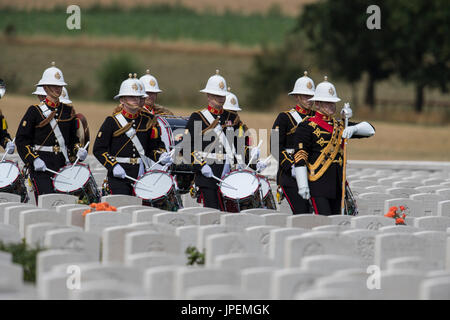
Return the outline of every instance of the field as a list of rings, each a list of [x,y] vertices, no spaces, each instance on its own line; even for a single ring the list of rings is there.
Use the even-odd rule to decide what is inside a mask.
[[[425,126],[406,124],[396,124],[377,121],[371,121],[376,129],[376,135],[369,139],[351,140],[348,149],[349,159],[358,160],[423,160],[450,161],[450,126]],[[14,136],[21,118],[25,112],[28,106],[37,102],[37,98],[7,94],[0,102],[0,107],[8,122],[10,133]],[[115,107],[115,103],[98,103],[74,99],[74,105],[77,112],[82,113],[87,117],[91,134],[91,139],[93,139],[106,116],[110,115]],[[240,112],[241,119],[251,128],[258,129],[270,129],[276,116],[275,112],[258,113],[254,112]],[[169,108],[177,115],[183,115],[187,116],[199,108],[174,108]]]
[[[237,44],[244,47],[254,47],[262,44],[275,45],[281,44],[286,33],[292,29],[295,24],[294,18],[276,14],[269,15],[255,14],[246,15],[235,12],[229,12],[222,15],[211,13],[200,14],[193,10],[183,7],[157,7],[137,8],[129,11],[92,9],[81,11],[81,30],[69,30],[66,26],[66,20],[69,16],[64,8],[56,9],[49,11],[28,11],[0,10],[0,30],[10,30],[7,32],[22,35],[39,35],[66,36],[75,37],[79,36],[100,37],[134,37],[140,39],[156,39],[164,41],[189,40],[199,42],[215,42],[224,45]]]
[[[200,12],[211,12],[222,13],[228,11],[241,12],[246,14],[255,13],[265,13],[269,11],[279,11],[286,15],[294,16],[297,15],[302,6],[305,4],[317,1],[317,0],[225,0],[134,0],[121,1],[115,0],[79,0],[75,2],[83,9],[95,6],[129,8],[159,4],[182,5]],[[32,1],[28,0],[16,0],[12,2],[9,0],[0,0],[0,8],[11,7],[30,10],[33,9],[44,9],[48,10],[57,7],[64,7],[74,3],[73,1],[65,0]]]

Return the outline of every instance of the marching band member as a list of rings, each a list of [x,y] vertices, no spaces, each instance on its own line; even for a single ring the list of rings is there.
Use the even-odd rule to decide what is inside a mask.
[[[146,74],[139,79],[143,83],[147,96],[145,99],[144,110],[154,115],[173,115],[173,113],[167,109],[163,107],[156,104],[157,97],[158,93],[162,92],[159,87],[157,80],[154,76],[150,75],[150,72],[147,68]]]
[[[240,166],[243,167],[245,162],[245,157],[248,152],[237,150],[236,138],[232,144],[226,138],[226,134],[227,130],[233,130],[234,135],[242,124],[236,112],[227,110],[223,108],[228,93],[226,89],[226,80],[220,75],[217,69],[216,74],[210,77],[207,82],[206,87],[199,91],[206,94],[208,104],[207,108],[192,113],[187,123],[185,133],[190,135],[191,139],[191,161],[195,174],[195,183],[200,191],[200,196],[203,200],[204,207],[208,207],[220,209],[221,205],[219,191],[216,180],[212,176],[217,178],[222,177],[226,170],[227,166],[236,158]],[[209,140],[203,138],[205,133],[209,132],[209,130],[215,130],[215,135]],[[208,151],[207,145],[211,146],[216,145],[214,149]]]
[[[40,102],[44,101],[47,95],[47,94],[43,88],[42,86],[37,86],[35,91],[32,94],[32,95],[36,95],[39,101]]]
[[[317,111],[315,115],[306,117],[298,126],[294,135],[295,147],[296,151],[294,156],[295,166],[295,173],[299,195],[304,199],[311,198],[315,214],[332,215],[341,214],[343,159],[343,139],[371,137],[376,133],[373,126],[367,122],[349,122],[348,127],[344,129],[344,122],[336,120],[333,116],[336,111],[336,102],[340,101],[333,84],[327,81],[327,76],[317,87],[313,97],[308,100],[317,102]],[[346,118],[352,117],[352,111],[349,107],[342,110]]]
[[[77,121],[74,108],[61,102],[59,98],[65,85],[63,74],[61,70],[55,66],[54,61],[51,67],[45,70],[39,82],[36,86],[42,86],[46,94],[46,98],[37,105],[30,106],[20,122],[16,136],[16,142],[19,154],[24,163],[30,168],[30,178],[34,185],[34,191],[37,203],[38,195],[51,193],[55,192],[51,179],[53,174],[49,173],[47,169],[58,171],[67,164],[74,161],[77,156],[83,162],[87,156],[87,151],[79,144],[79,140],[77,136]]]
[[[155,117],[151,114],[147,112],[142,112],[142,98],[146,96],[143,90],[143,84],[137,79],[133,79],[130,73],[129,78],[122,82],[119,92],[114,98],[120,100],[120,105],[117,107],[112,116],[108,116],[103,123],[97,135],[93,150],[94,155],[98,160],[108,170],[107,177],[111,194],[118,194],[133,195],[133,189],[132,182],[126,176],[136,179],[139,174],[140,163],[142,162],[147,169],[149,165],[147,157],[155,161],[159,161],[163,165],[172,163],[172,158],[166,151],[164,144],[161,140],[160,135],[160,129]]]
[[[0,136],[0,143],[3,148],[4,148],[6,153],[10,154],[14,153],[15,149],[15,143],[11,141],[11,137],[8,132],[8,127],[7,122],[4,116],[3,115],[1,109],[0,111],[0,121],[1,125]],[[0,100],[6,92],[5,85],[3,84],[3,80],[0,80]]]
[[[289,94],[294,97],[297,104],[295,107],[288,111],[281,112],[276,119],[273,125],[272,129],[278,130],[279,138],[279,166],[277,174],[278,193],[285,196],[291,208],[293,214],[299,214],[311,212],[312,209],[309,204],[307,199],[302,198],[299,194],[297,184],[295,179],[294,160],[293,156],[295,147],[294,133],[303,118],[314,114],[311,108],[313,103],[309,100],[314,94],[315,87],[312,79],[307,76],[306,70],[304,76],[297,79],[293,89]]]

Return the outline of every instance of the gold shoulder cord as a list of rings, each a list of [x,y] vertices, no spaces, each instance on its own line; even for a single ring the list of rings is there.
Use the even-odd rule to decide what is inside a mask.
[[[313,165],[307,164],[309,171],[309,181],[315,181],[319,179],[329,167],[336,157],[339,151],[342,139],[342,135],[343,131],[341,127],[336,120],[334,120],[333,131],[332,137],[326,147],[322,151],[320,155]],[[317,169],[319,169],[317,173],[316,172]]]

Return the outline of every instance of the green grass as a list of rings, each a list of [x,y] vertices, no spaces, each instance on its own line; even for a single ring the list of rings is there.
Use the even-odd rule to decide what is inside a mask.
[[[66,26],[66,20],[69,16],[63,8],[46,11],[20,11],[13,9],[8,9],[0,11],[0,30],[12,29],[18,35],[50,35],[63,36],[134,37],[141,39],[157,39],[165,41],[182,40],[187,39],[202,42],[215,42],[223,44],[236,44],[242,46],[258,46],[262,44],[280,44],[283,40],[285,33],[292,29],[295,23],[295,19],[277,14],[260,14],[244,15],[239,13],[229,12],[222,15],[211,13],[198,13],[192,10],[179,6],[175,7],[161,5],[129,10],[92,8],[81,10],[81,30],[68,30]]]

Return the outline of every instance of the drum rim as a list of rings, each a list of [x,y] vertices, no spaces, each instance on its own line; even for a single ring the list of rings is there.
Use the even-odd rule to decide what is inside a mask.
[[[67,194],[75,191],[80,189],[80,188],[69,191],[64,191],[60,190],[55,186],[56,174],[53,175],[52,183],[54,190],[60,192],[58,193],[63,193]],[[93,177],[92,173],[90,169],[89,165],[82,163],[78,163],[74,166],[78,166],[79,165],[84,167],[88,169],[89,173],[89,177]],[[58,173],[60,172],[64,169],[73,165],[71,164],[67,165],[66,165],[59,170]],[[88,180],[81,186],[83,187],[88,183],[90,179],[86,179]]]
[[[172,185],[168,192],[164,195],[157,198],[144,198],[137,195],[135,191],[137,182],[134,183],[133,188],[133,194],[137,197],[144,200],[148,200],[153,202],[163,198],[167,196],[166,195],[174,189],[174,181],[173,176],[165,171],[156,169],[154,170],[149,170],[143,174],[140,178],[137,179],[138,181],[146,174],[150,172],[163,173],[164,173],[170,177],[172,181]]]
[[[221,181],[218,187],[218,188],[222,196],[228,199],[235,200],[240,199],[238,200],[242,200],[250,197],[256,193],[257,193],[259,188],[259,184],[258,182],[258,187],[249,195],[245,197],[241,198],[231,198],[224,195],[221,187],[222,183]],[[231,171],[222,177],[222,181],[223,180],[232,174],[243,172],[247,172],[255,176],[257,175],[252,171],[247,169],[242,169],[240,170],[235,170]],[[259,179],[258,180],[259,182]]]
[[[19,180],[20,175],[23,175],[21,170],[17,163],[11,160],[5,160],[1,163],[3,163],[7,162],[12,164],[13,166],[17,167],[18,171],[18,175],[17,176],[12,182],[5,186],[4,187],[0,187],[1,188],[3,189],[7,187],[12,185],[13,184],[17,181],[18,178]]]

